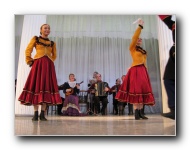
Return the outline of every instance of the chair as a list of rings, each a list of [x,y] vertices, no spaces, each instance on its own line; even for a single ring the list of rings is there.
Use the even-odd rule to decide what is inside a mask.
[[[47,106],[46,110],[47,112],[47,116],[49,113],[50,110],[50,113],[52,116],[54,111],[54,114],[57,114],[57,106],[55,105],[49,105],[51,106]]]
[[[83,90],[81,90],[78,96],[79,98],[79,103],[80,111],[83,113],[87,113],[87,104],[88,92]]]

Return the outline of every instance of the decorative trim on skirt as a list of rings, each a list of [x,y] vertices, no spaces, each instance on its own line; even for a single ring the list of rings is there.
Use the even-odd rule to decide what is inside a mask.
[[[153,96],[152,88],[150,82],[149,76],[146,67],[143,65],[137,65],[139,66],[134,66],[130,68],[118,92],[115,97],[118,101],[123,102],[127,102],[133,104],[139,104],[154,105],[155,103],[154,94]]]
[[[58,88],[57,80],[56,75],[54,64],[47,56],[45,56],[41,58],[35,60],[33,64],[26,82],[22,92],[18,99],[23,105],[41,105],[42,103],[46,103],[49,105],[55,105],[62,104],[62,100],[59,93]]]
[[[62,111],[63,115],[70,116],[82,116],[85,115],[80,112],[79,103],[79,98],[77,96],[73,95],[70,95],[66,97],[63,105]]]

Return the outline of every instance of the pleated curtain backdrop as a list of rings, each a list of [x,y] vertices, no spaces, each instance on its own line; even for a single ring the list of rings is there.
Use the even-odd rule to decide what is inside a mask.
[[[26,66],[25,57],[25,50],[28,44],[33,36],[40,33],[40,26],[44,23],[46,22],[46,15],[24,15],[22,29],[20,34],[21,36],[20,45],[19,50],[20,48],[18,62],[17,79],[16,93],[15,102],[15,114],[27,114],[25,115],[32,114],[34,113],[33,107],[30,107],[23,105],[22,106],[18,100],[18,96],[19,97],[23,89],[27,78],[30,70],[31,69],[27,64]],[[31,55],[32,55],[32,58],[35,54],[35,49],[34,49]],[[22,19],[20,17],[15,17],[15,21],[18,18],[18,19]],[[18,50],[18,48],[14,49],[17,50]],[[17,43],[16,46],[18,45]],[[16,29],[15,30],[16,32]]]
[[[141,36],[143,40],[143,48],[148,52],[147,64],[154,95],[156,100],[156,105],[152,107],[146,106],[144,111],[147,113],[160,113],[162,110],[162,106],[161,83],[159,54],[158,37],[158,21],[156,15],[46,15],[46,22],[51,26],[51,32],[49,36],[50,39],[56,42],[57,48],[57,57],[55,64],[58,84],[60,85],[67,81],[69,73],[74,73],[78,82],[85,81],[81,86],[82,90],[88,90],[88,83],[91,78],[94,71],[101,73],[104,81],[108,82],[110,87],[114,85],[116,79],[127,73],[128,69],[131,65],[132,61],[129,50],[129,46],[133,34],[137,26],[136,24],[132,24],[136,19],[141,18],[145,21]],[[107,97],[109,101],[108,108],[108,113],[112,113],[113,111],[112,94]],[[60,92],[61,96],[64,96],[61,90]],[[126,114],[128,109],[126,105]]]

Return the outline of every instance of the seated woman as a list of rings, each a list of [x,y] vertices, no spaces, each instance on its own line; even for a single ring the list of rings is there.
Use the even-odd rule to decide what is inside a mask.
[[[77,95],[80,91],[80,84],[77,84],[75,80],[75,75],[71,73],[69,76],[69,81],[64,83],[63,90],[63,91],[65,94],[65,98],[62,110],[63,115],[72,116],[80,116],[82,115],[79,108],[79,99]]]

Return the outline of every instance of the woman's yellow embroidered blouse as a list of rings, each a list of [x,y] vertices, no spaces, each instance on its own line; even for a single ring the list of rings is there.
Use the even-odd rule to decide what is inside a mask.
[[[55,61],[56,57],[56,43],[55,43],[51,41],[47,38],[47,39],[45,38],[34,36],[31,40],[27,47],[25,51],[26,61],[26,63],[30,65],[35,59],[38,59],[44,56],[50,57],[49,58],[53,61]],[[31,56],[31,52],[32,53],[34,46],[36,50],[36,53],[33,59]]]

